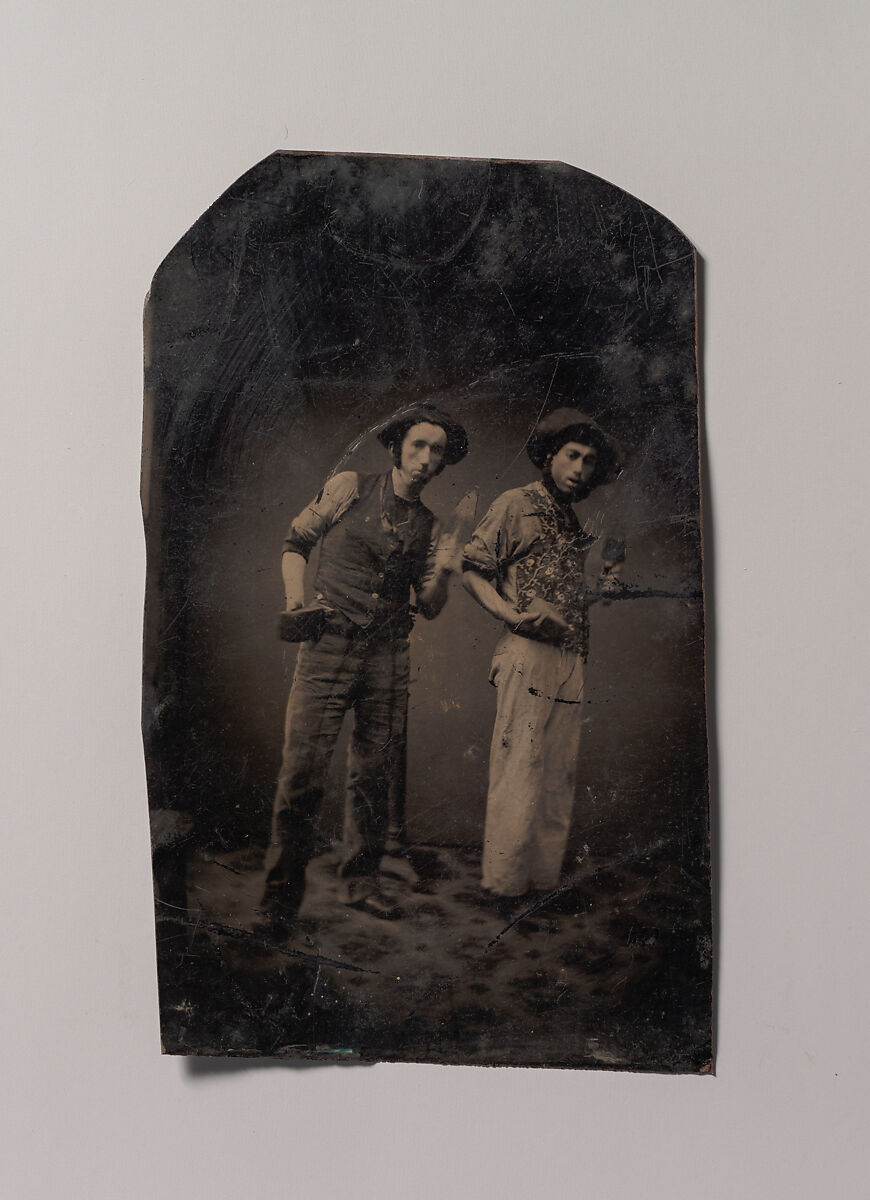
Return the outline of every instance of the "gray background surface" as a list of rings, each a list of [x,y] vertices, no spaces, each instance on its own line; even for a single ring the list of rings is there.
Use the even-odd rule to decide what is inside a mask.
[[[6,20],[7,147],[4,152],[4,566],[5,947],[4,1193],[18,1197],[228,1197],[242,1194],[503,1197],[575,1193],[608,1197],[860,1196],[866,1188],[866,777],[866,340],[868,152],[865,73],[870,27],[863,3],[511,3],[156,3],[140,8],[52,3],[20,6]],[[611,180],[670,217],[705,257],[704,396],[715,529],[708,550],[714,615],[719,827],[719,1009],[717,1078],[397,1066],[348,1068],[188,1064],[159,1056],[144,772],[138,726],[140,609],[144,559],[137,489],[141,412],[141,301],[154,268],[187,227],[243,171],[277,147],[564,160]]]

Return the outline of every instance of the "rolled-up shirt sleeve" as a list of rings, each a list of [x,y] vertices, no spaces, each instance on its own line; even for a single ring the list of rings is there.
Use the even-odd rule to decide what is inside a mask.
[[[474,570],[491,582],[502,578],[506,569],[520,553],[525,539],[521,515],[517,509],[515,497],[507,493],[495,500],[465,547],[462,562],[463,570]]]
[[[334,525],[358,498],[358,477],[356,472],[342,472],[328,479],[320,493],[293,521],[283,545],[283,552],[297,553],[307,561],[312,549],[325,532]]]

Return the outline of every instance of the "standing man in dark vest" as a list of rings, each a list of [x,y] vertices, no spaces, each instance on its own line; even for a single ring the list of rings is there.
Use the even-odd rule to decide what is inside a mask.
[[[377,437],[393,456],[393,469],[378,475],[345,471],[330,478],[318,496],[294,519],[284,546],[282,566],[287,614],[304,608],[304,572],[312,548],[322,543],[314,587],[322,633],[300,647],[287,709],[282,765],[275,799],[260,928],[277,935],[286,931],[303,901],[306,868],[314,849],[316,820],[322,802],[331,758],[347,709],[354,711],[343,850],[339,870],[345,902],[383,920],[401,917],[401,910],[379,890],[379,867],[387,835],[389,794],[396,754],[403,742],[407,710],[409,673],[410,593],[413,588],[417,609],[427,620],[437,616],[447,601],[449,576],[458,553],[456,533],[446,534],[420,498],[424,488],[446,466],[459,462],[469,450],[464,428],[434,405],[426,402],[401,411],[380,430]]]

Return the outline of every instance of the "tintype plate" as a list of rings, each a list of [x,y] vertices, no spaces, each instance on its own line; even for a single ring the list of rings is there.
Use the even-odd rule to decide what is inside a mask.
[[[276,152],[243,176],[192,227],[159,266],[147,301],[143,495],[148,561],[144,665],[144,729],[153,845],[162,1044],[168,1053],[706,1072],[711,1069],[711,927],[694,248],[669,220],[615,186],[565,164]]]

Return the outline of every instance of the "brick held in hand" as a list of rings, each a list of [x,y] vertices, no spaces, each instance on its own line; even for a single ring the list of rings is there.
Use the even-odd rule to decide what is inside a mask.
[[[278,633],[281,640],[291,642],[316,641],[322,636],[326,619],[329,614],[330,610],[321,605],[313,604],[291,611],[285,611],[279,615]]]

